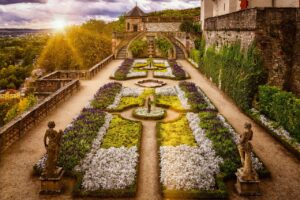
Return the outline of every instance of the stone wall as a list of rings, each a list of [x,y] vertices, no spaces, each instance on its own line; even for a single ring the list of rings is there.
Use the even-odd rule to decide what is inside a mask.
[[[146,30],[149,32],[176,32],[180,31],[179,26],[180,28],[181,22],[150,22],[146,22],[144,25]]]
[[[268,83],[271,85],[277,86],[288,91],[291,91],[300,96],[300,58],[299,54],[300,46],[300,8],[254,8],[217,17],[208,18],[205,23],[205,30],[204,34],[208,46],[215,45],[219,47],[228,44],[240,41],[243,48],[247,49],[251,43],[255,42],[260,50],[261,50],[264,61],[264,66],[268,73]]]

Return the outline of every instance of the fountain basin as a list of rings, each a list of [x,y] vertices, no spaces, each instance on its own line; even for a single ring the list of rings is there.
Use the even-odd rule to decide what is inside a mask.
[[[134,110],[133,111],[133,116],[138,119],[151,120],[160,120],[165,118],[166,117],[166,113],[165,109],[157,107],[152,108],[150,112],[147,111],[149,110],[145,107],[141,107]]]
[[[139,81],[135,84],[141,87],[151,88],[155,88],[162,87],[168,84],[166,83],[165,82],[153,79],[148,79],[140,81]]]

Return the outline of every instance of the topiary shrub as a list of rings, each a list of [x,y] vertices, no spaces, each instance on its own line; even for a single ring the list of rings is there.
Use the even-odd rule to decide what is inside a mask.
[[[277,122],[290,132],[291,136],[300,142],[300,99],[296,97],[296,96],[289,92],[283,91],[275,87],[265,85],[259,87],[258,99],[258,105],[261,112],[271,119]]]

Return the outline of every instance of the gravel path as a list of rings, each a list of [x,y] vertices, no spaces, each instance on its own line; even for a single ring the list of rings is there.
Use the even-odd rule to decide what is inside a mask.
[[[38,178],[31,175],[33,165],[45,152],[42,142],[42,138],[47,127],[47,122],[54,119],[57,123],[57,129],[64,129],[81,110],[92,97],[99,87],[110,81],[109,77],[114,69],[122,62],[120,61],[113,61],[100,72],[93,80],[87,81],[81,81],[81,89],[65,102],[61,104],[24,137],[16,143],[7,151],[1,155],[0,162],[0,200],[7,200],[66,199],[72,199],[71,194],[71,188],[75,181],[68,179],[65,180],[67,186],[65,194],[57,197],[49,197],[39,196],[40,183]],[[233,181],[227,184],[230,190],[230,199],[257,199],[261,200],[278,199],[283,199],[287,200],[298,199],[300,195],[300,162],[259,126],[253,123],[254,137],[254,148],[256,152],[262,159],[272,174],[272,179],[262,180],[261,187],[263,193],[262,197],[243,198],[237,195],[233,188]],[[155,122],[147,121],[143,121],[144,130],[142,140],[141,164],[137,199],[146,200],[158,200],[162,199],[158,193],[160,188],[159,183],[157,147],[155,129]],[[239,110],[230,99],[225,95],[186,61],[179,61],[190,74],[192,76],[191,80],[199,85],[220,111],[228,120],[239,133],[243,131],[243,124],[247,121],[253,122]],[[136,87],[135,83],[139,80],[135,79],[122,82],[125,86]],[[168,86],[178,84],[178,82],[170,80],[160,79],[166,82]],[[130,111],[122,112],[122,116],[131,119]],[[178,114],[169,110],[169,116],[173,118]]]

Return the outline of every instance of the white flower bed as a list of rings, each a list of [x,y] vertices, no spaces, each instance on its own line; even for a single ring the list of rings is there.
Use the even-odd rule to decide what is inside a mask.
[[[156,94],[162,96],[177,96],[177,92],[175,88],[176,87],[164,87],[162,88],[156,88],[155,91]]]
[[[135,71],[134,70],[132,67],[127,75],[127,78],[143,77],[145,77],[147,76],[147,71],[137,71],[139,72]]]
[[[103,138],[107,132],[109,128],[110,123],[113,117],[113,115],[109,113],[106,113],[105,120],[104,124],[103,125],[99,130],[97,135],[92,144],[91,150],[85,157],[78,166],[75,167],[75,171],[82,172],[86,171],[89,167],[93,158],[97,152],[101,145]]]
[[[154,71],[154,76],[159,77],[171,78],[175,78],[175,76],[174,76],[171,68],[169,66],[168,68],[167,66],[166,71]]]
[[[196,147],[192,147],[185,145],[180,145],[182,146],[172,147],[166,146],[160,147],[160,151],[161,161],[160,165],[161,167],[161,183],[168,189],[184,190],[197,189],[202,190],[200,189],[207,190],[212,189],[215,185],[215,180],[214,175],[219,173],[219,164],[220,160],[207,154],[207,152],[202,148]]]
[[[235,131],[231,125],[227,123],[226,119],[220,114],[218,113],[217,117],[229,131],[230,132],[235,143],[237,146],[239,143],[239,134]],[[259,170],[263,169],[263,164],[253,153],[251,154],[252,164],[255,170]]]
[[[186,116],[196,141],[198,145],[197,147],[191,147],[186,145],[182,145],[175,147],[170,147],[166,146],[160,147],[161,163],[160,162],[161,170],[161,182],[167,189],[184,190],[196,189],[203,190],[209,190],[215,187],[216,182],[214,176],[220,172],[219,166],[223,161],[223,159],[217,156],[213,148],[212,143],[205,135],[205,130],[202,130],[199,126],[200,120],[197,114],[193,113],[187,113]]]
[[[112,148],[106,149],[99,149],[96,154],[93,158],[83,178],[82,186],[84,190],[89,191],[94,191],[100,189],[124,189],[129,186],[133,185],[136,178],[136,170],[138,159],[137,147],[127,148],[123,147],[119,148]]]
[[[141,95],[144,91],[144,89],[138,88],[134,88],[122,87],[121,91],[116,95],[114,100],[113,104],[110,105],[106,108],[109,109],[116,109],[119,105],[122,98],[123,97],[137,97]]]
[[[190,109],[190,106],[188,102],[188,98],[186,98],[185,93],[185,92],[181,90],[179,86],[175,86],[175,90],[176,88],[177,95],[183,107],[184,108],[186,109]]]

